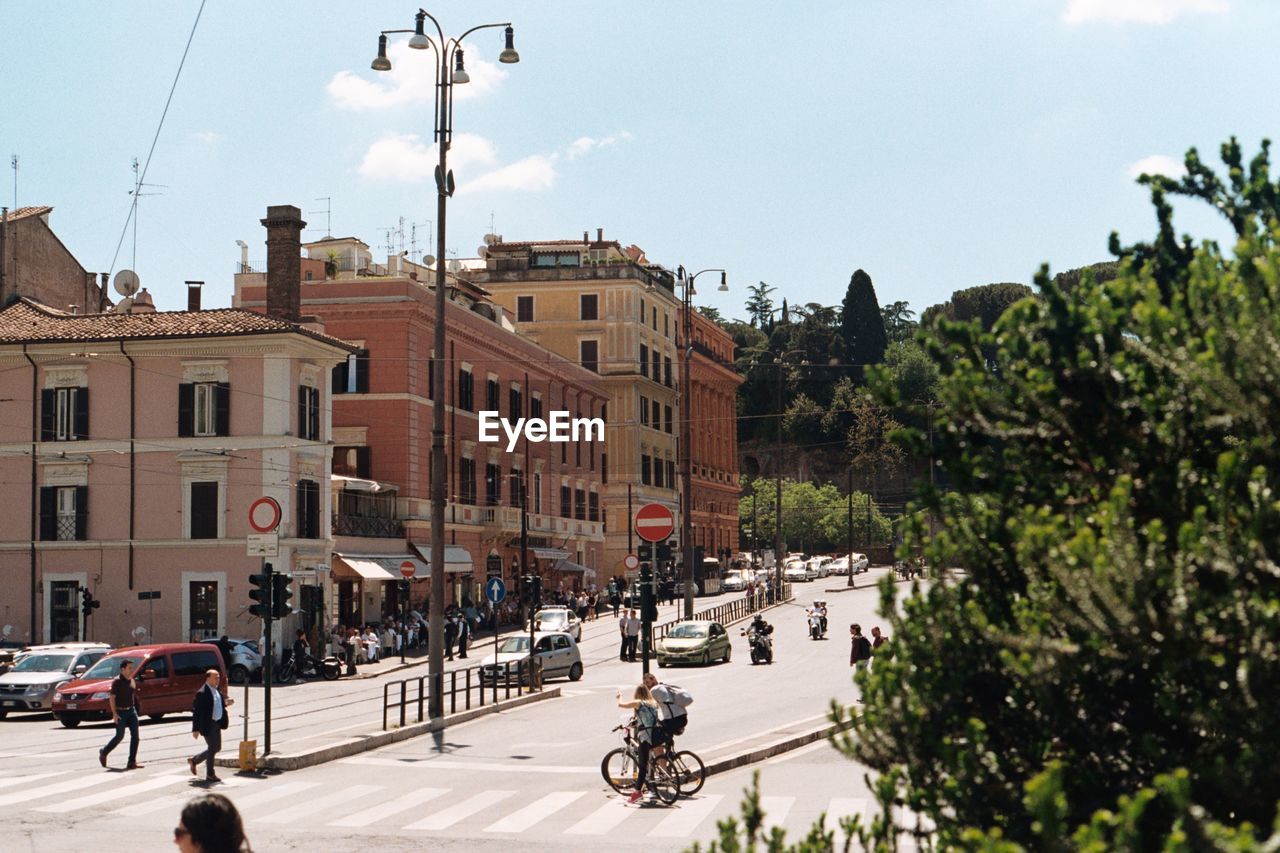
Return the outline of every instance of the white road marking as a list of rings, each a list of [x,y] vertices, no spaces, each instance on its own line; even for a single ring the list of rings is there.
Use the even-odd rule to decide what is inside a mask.
[[[120,781],[116,774],[106,774],[99,771],[89,773],[70,780],[34,788],[29,788],[18,792],[0,795],[0,807],[26,802],[48,796],[55,796],[98,785],[116,783]]]
[[[566,830],[565,835],[605,835],[629,816],[636,810],[628,804],[625,794],[611,799],[591,814]]]
[[[130,804],[115,810],[110,814],[134,817],[169,810],[177,811],[201,789],[193,789],[179,794],[152,799],[149,798],[143,802]],[[217,792],[221,792],[225,789],[241,787],[249,784],[251,780],[243,777],[233,776],[225,779],[217,785],[208,789]]]
[[[419,830],[436,831],[446,829],[472,815],[515,795],[517,791],[497,790],[483,792],[439,812],[423,820],[405,826],[403,830]]]
[[[499,773],[572,774],[599,774],[599,766],[545,765],[504,764],[492,762],[437,760],[409,761],[370,756],[345,759],[341,763],[391,766],[410,769],[416,768],[426,771],[443,770],[490,771]]]
[[[347,786],[328,795],[313,799],[257,819],[257,823],[274,824],[288,824],[307,816],[334,806],[355,802],[360,802],[363,797],[383,790],[382,786],[372,785]]]
[[[708,795],[693,799],[683,799],[678,802],[676,808],[648,834],[652,837],[686,837],[692,833],[702,821],[706,819],[723,799],[723,795]]]
[[[243,811],[284,797],[294,793],[317,787],[320,783],[298,782],[275,785],[265,790],[255,792],[238,799],[232,798],[238,810]]]
[[[540,821],[566,807],[584,795],[585,791],[552,792],[527,806],[484,828],[484,832],[508,832],[513,833],[525,831]]]
[[[62,775],[71,771],[54,771],[54,772],[35,774],[10,778],[0,779],[0,788],[7,787],[29,783],[42,779]]]
[[[774,826],[783,826],[796,798],[783,796],[761,796],[760,801],[760,808],[765,814],[763,827],[766,833]]]
[[[444,795],[451,789],[429,788],[418,789],[398,798],[355,813],[341,819],[330,822],[327,826],[336,827],[361,827],[366,826]]]
[[[156,777],[130,785],[126,785],[41,807],[34,811],[52,813],[66,813],[165,787],[189,778],[189,776],[172,775]]]
[[[876,808],[876,801],[870,798],[833,798],[830,802],[826,811],[827,818],[826,826],[835,831],[834,842],[835,849],[842,849],[844,842],[844,834],[840,827],[840,819],[857,814],[863,817],[862,824],[866,828],[870,818],[874,815]]]

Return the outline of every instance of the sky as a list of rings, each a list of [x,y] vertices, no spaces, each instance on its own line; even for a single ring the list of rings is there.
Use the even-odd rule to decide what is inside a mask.
[[[748,286],[765,281],[793,303],[839,304],[854,269],[870,273],[881,303],[906,300],[917,313],[959,289],[995,281],[1030,281],[1042,262],[1059,271],[1106,259],[1110,231],[1133,243],[1155,233],[1148,192],[1133,181],[1140,171],[1176,171],[1191,146],[1216,165],[1219,144],[1236,134],[1249,157],[1280,129],[1280,88],[1262,70],[1272,65],[1280,4],[1263,0],[968,0],[948,3],[877,0],[605,3],[601,0],[446,2],[427,8],[453,37],[478,24],[513,21],[520,63],[500,66],[501,30],[481,30],[464,44],[470,83],[455,86],[453,166],[458,188],[448,205],[447,256],[473,257],[490,229],[509,240],[569,239],[597,229],[668,267],[727,268],[730,294],[703,287],[695,301],[743,318]],[[356,235],[384,259],[390,229],[393,251],[434,252],[433,56],[391,36],[392,73],[370,71],[380,30],[413,27],[413,3],[187,0],[109,4],[0,0],[0,158],[18,157],[16,205],[52,205],[52,228],[87,270],[134,268],[162,311],[186,307],[185,280],[204,280],[204,307],[229,306],[241,239],[258,265],[266,261],[262,218],[268,205],[296,204],[309,224],[304,240]],[[1198,238],[1225,238],[1223,223],[1195,205],[1178,204],[1176,224]],[[130,220],[135,157],[147,168],[135,226]],[[14,170],[0,171],[0,204],[14,206]],[[157,129],[189,37],[191,46],[157,139]]]

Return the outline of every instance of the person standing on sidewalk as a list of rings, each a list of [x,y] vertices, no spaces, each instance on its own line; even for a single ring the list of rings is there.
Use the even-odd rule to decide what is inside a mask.
[[[208,669],[205,682],[193,698],[193,739],[204,737],[206,749],[187,760],[191,775],[197,775],[196,765],[203,759],[206,763],[206,782],[220,782],[214,770],[215,755],[221,748],[222,731],[229,726],[227,708],[234,700],[224,700],[219,689],[221,676],[217,669]]]
[[[626,637],[627,659],[630,662],[635,662],[637,653],[639,638],[642,626],[642,622],[635,609],[630,609],[626,621]]]
[[[445,617],[444,634],[444,640],[445,652],[448,660],[453,661],[453,649],[454,643],[457,637],[458,627],[456,621],[450,616]]]
[[[126,659],[121,665],[119,674],[111,683],[109,702],[113,722],[116,727],[115,735],[99,753],[99,760],[102,767],[107,767],[107,756],[122,741],[126,727],[130,733],[130,743],[129,758],[125,769],[139,769],[143,766],[136,762],[139,743],[139,723],[137,709],[137,690],[133,675],[135,663]]]
[[[457,623],[458,641],[458,657],[465,660],[467,657],[466,651],[468,642],[471,636],[471,620],[464,614],[459,615]]]
[[[850,665],[855,668],[855,684],[860,674],[867,671],[872,655],[872,647],[870,642],[861,632],[860,624],[854,623],[850,625],[851,641],[851,652]],[[863,702],[864,698],[860,684],[858,702]]]

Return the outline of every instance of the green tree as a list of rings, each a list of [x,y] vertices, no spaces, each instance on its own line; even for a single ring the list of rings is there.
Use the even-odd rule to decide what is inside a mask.
[[[887,378],[896,392],[896,400],[907,404],[916,403],[930,404],[935,401],[939,376],[938,367],[920,344],[914,341],[900,341],[891,344],[886,351],[884,367],[888,374]]]
[[[858,269],[852,275],[843,301],[840,316],[840,329],[845,348],[844,359],[852,377],[860,383],[864,374],[863,366],[877,364],[883,360],[887,342],[884,322],[871,278],[864,270]]]
[[[905,301],[896,301],[882,306],[881,310],[883,323],[887,338],[890,344],[903,341],[911,340],[919,324],[914,320],[915,312],[909,308],[909,303]]]
[[[750,294],[745,306],[750,318],[750,324],[764,329],[771,321],[774,310],[774,304],[769,295],[777,289],[762,281],[756,285],[747,287]]]
[[[696,306],[697,312],[718,325],[724,326],[726,322],[718,309],[711,306]]]

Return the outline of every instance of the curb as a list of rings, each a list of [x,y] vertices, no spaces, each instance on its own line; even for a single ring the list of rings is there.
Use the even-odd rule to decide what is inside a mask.
[[[410,724],[404,727],[351,738],[332,745],[294,754],[272,754],[258,759],[258,769],[269,771],[288,771],[314,766],[379,748],[394,743],[445,729],[452,725],[468,721],[487,714],[498,713],[536,702],[560,697],[560,686],[534,693],[419,723]],[[239,759],[221,758],[215,760],[215,766],[239,768]]]
[[[705,766],[705,776],[710,776],[762,761],[810,744],[852,727],[854,721],[848,720],[840,724],[826,724],[816,729],[776,741],[744,752],[707,762]]]

